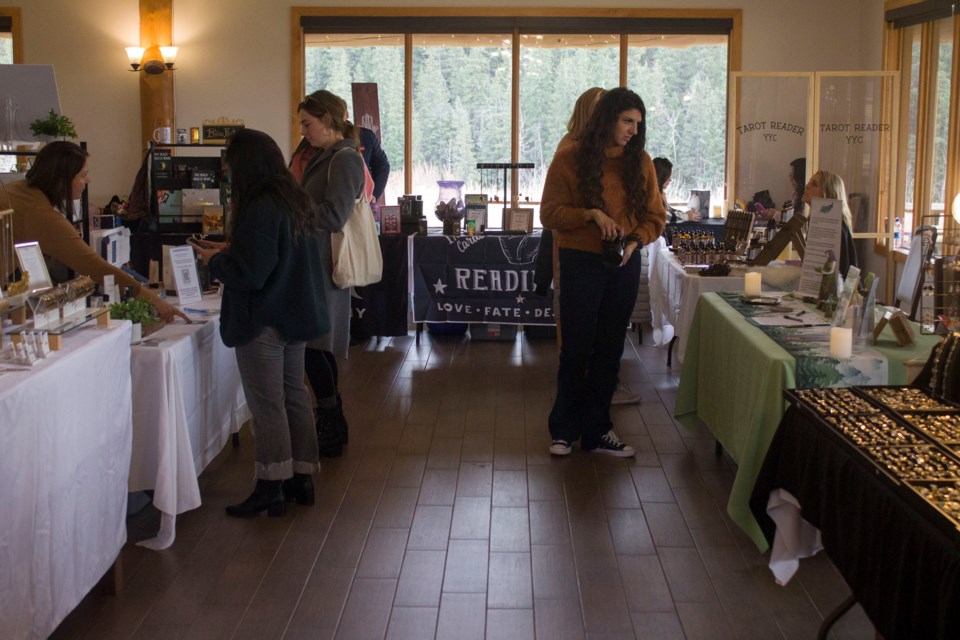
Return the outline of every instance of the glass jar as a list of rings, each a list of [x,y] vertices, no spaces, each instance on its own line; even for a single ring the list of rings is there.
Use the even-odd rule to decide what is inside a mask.
[[[464,181],[454,180],[441,180],[437,182],[439,190],[439,195],[435,207],[435,214],[441,222],[452,221],[458,222],[463,218],[465,211],[465,206],[463,201],[462,192]]]

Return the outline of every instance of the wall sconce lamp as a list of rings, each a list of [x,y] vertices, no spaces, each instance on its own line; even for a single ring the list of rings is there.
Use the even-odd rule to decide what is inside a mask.
[[[960,225],[960,192],[954,199],[952,205],[952,215],[956,222]]]
[[[158,74],[166,70],[176,70],[174,65],[178,50],[178,47],[172,46],[164,46],[159,48],[162,61],[154,59],[143,61],[145,49],[142,47],[126,47],[126,51],[131,69],[131,71],[143,71],[149,74]]]

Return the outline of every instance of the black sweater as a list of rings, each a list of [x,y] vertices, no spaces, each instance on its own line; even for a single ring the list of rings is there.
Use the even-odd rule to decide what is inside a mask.
[[[323,283],[326,276],[321,259],[319,238],[314,235],[294,235],[291,217],[274,198],[264,195],[250,202],[240,216],[229,250],[214,255],[209,262],[211,274],[224,284],[220,331],[224,343],[233,348],[250,342],[266,327],[273,327],[289,340],[298,342],[312,340],[328,332],[330,327]]]

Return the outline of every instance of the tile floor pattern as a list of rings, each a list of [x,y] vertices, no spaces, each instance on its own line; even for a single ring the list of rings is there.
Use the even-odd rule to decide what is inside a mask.
[[[203,506],[179,518],[176,545],[155,553],[128,543],[122,553],[126,584],[117,597],[93,591],[52,636],[56,639],[248,638],[253,639],[528,639],[813,638],[822,619],[849,591],[825,555],[804,561],[796,578],[785,588],[776,586],[762,556],[725,514],[724,506],[733,477],[729,458],[714,455],[714,441],[704,427],[693,434],[671,419],[680,370],[666,368],[666,350],[636,345],[636,334],[629,333],[621,378],[644,396],[642,404],[615,408],[615,425],[622,438],[639,450],[635,459],[625,460],[579,451],[558,460],[549,456],[546,420],[555,390],[556,354],[554,341],[474,342],[454,337],[394,338],[355,347],[341,372],[344,403],[352,431],[345,457],[327,462],[318,478],[315,507],[291,506],[286,518],[227,519],[223,506],[243,499],[252,488],[252,439],[245,428],[239,449],[228,447],[200,477]],[[874,638],[872,625],[858,606],[834,626],[833,639]],[[158,526],[157,512],[150,507],[129,519],[130,541],[150,537]]]

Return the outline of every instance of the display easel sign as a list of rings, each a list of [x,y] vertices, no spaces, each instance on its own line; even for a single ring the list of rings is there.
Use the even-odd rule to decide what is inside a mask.
[[[512,232],[517,232],[532,233],[533,221],[534,208],[514,208],[505,210],[504,230]]]
[[[31,291],[48,288],[53,286],[51,278],[47,269],[45,261],[37,241],[28,242],[15,244],[15,249],[22,272],[29,272],[29,287]]]
[[[180,307],[202,301],[202,292],[196,266],[196,259],[193,247],[185,245],[178,247],[174,247],[169,250],[170,264],[174,277],[178,300]]]
[[[810,204],[810,214],[799,288],[799,293],[804,296],[819,296],[822,274],[816,270],[823,267],[830,252],[839,269],[839,261],[843,220],[842,213],[842,204],[840,200],[813,198]]]

